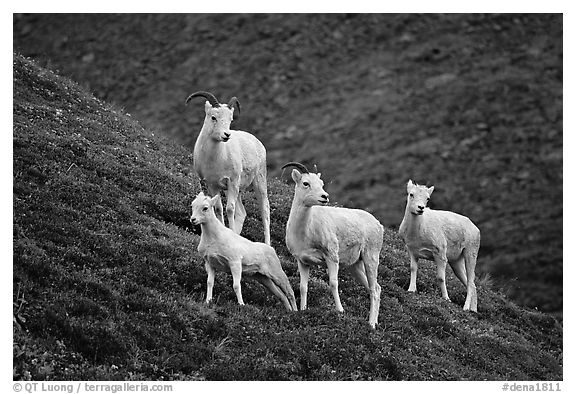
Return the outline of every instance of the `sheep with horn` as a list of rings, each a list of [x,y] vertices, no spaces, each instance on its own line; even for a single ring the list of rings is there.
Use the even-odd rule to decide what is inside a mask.
[[[383,227],[375,217],[366,211],[324,205],[329,202],[328,194],[324,191],[320,173],[310,173],[305,165],[295,162],[286,163],[282,168],[293,167],[291,175],[295,183],[295,192],[286,228],[286,244],[291,254],[297,259],[300,276],[300,310],[307,309],[308,284],[310,267],[319,265],[327,268],[330,288],[338,311],[344,312],[338,292],[338,272],[341,267],[349,267],[352,274],[370,293],[370,304],[369,323],[373,329],[378,322],[381,289],[377,281],[380,251],[383,243]]]
[[[233,97],[227,104],[221,104],[211,92],[199,91],[187,96],[186,105],[192,99],[198,97],[205,98],[205,117],[203,125],[194,147],[194,168],[201,180],[205,183],[208,192],[212,197],[224,190],[227,198],[226,211],[228,222],[228,227],[238,234],[241,232],[246,215],[246,211],[241,198],[241,191],[252,185],[259,204],[264,230],[264,242],[270,246],[270,211],[267,193],[267,180],[266,151],[264,145],[253,135],[244,131],[229,129],[237,107],[240,113],[240,104],[237,98]],[[223,206],[220,201],[215,208],[218,219],[224,224]]]

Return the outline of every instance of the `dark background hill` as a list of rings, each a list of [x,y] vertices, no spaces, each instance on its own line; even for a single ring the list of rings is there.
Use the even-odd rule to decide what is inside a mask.
[[[199,190],[198,178],[192,173],[190,152],[172,139],[146,128],[119,107],[97,99],[79,85],[19,55],[14,55],[13,202],[13,379],[18,380],[286,380],[524,380],[551,381],[563,379],[562,326],[553,315],[518,306],[482,276],[478,281],[479,313],[464,312],[465,288],[449,273],[446,281],[453,303],[441,300],[435,281],[433,264],[422,265],[417,295],[406,292],[409,280],[408,255],[395,229],[385,228],[378,278],[383,290],[378,328],[371,331],[367,322],[369,300],[365,290],[343,270],[339,279],[345,314],[335,313],[324,270],[311,270],[309,310],[289,313],[257,283],[243,282],[244,307],[237,306],[229,275],[217,274],[214,304],[204,305],[206,273],[196,250],[200,238],[189,231],[190,202]],[[298,268],[284,245],[284,227],[290,210],[293,188],[273,176],[269,180],[272,242],[298,298]],[[250,214],[243,232],[249,239],[262,239],[261,223]],[[248,192],[244,199],[248,212],[256,212],[255,196]]]
[[[402,14],[292,15],[259,14],[103,15],[14,15],[14,50],[36,59],[85,86],[97,96],[132,114],[145,128],[192,148],[204,115],[201,100],[184,107],[185,96],[197,90],[213,91],[223,102],[236,95],[242,104],[242,114],[235,127],[251,131],[267,145],[270,176],[280,176],[280,166],[291,159],[318,165],[328,182],[327,191],[341,204],[370,210],[387,226],[397,227],[403,215],[405,184],[408,179],[437,186],[431,202],[432,208],[453,210],[470,217],[483,230],[478,272],[489,273],[518,303],[560,314],[562,307],[562,93],[563,15]]]

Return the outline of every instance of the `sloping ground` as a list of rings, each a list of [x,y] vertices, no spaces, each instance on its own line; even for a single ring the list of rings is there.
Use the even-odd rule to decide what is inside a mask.
[[[196,90],[210,90],[223,100],[237,95],[244,109],[237,127],[254,131],[269,150],[270,175],[280,176],[280,166],[290,159],[318,165],[328,181],[327,192],[346,205],[370,209],[387,226],[399,226],[403,213],[405,184],[408,179],[437,186],[431,206],[463,213],[477,223],[483,234],[478,270],[491,273],[519,303],[544,310],[562,312],[562,69],[563,15],[404,14],[328,15],[221,14],[153,15],[71,15],[16,15],[14,19],[14,47],[23,54],[39,58],[93,90],[97,96],[129,110],[149,129],[166,135],[191,147],[201,126],[204,111],[200,102],[184,107],[184,97]]]
[[[204,306],[205,272],[196,252],[198,237],[187,230],[190,201],[199,190],[197,178],[191,172],[189,151],[141,127],[130,115],[95,98],[75,84],[15,54],[14,59],[14,277],[14,380],[130,380],[230,379],[361,380],[379,379],[434,380],[562,380],[562,326],[550,315],[521,308],[490,288],[489,281],[479,280],[479,314],[463,313],[464,289],[453,277],[448,277],[448,289],[454,303],[441,301],[433,279],[434,267],[426,264],[421,271],[418,294],[408,294],[408,257],[396,232],[386,228],[379,279],[383,291],[378,329],[371,332],[367,323],[369,300],[364,290],[343,272],[340,286],[345,314],[336,314],[323,271],[313,269],[310,287],[310,310],[290,314],[258,284],[244,282],[243,293],[248,306],[237,307],[229,276],[217,275],[214,305]],[[288,255],[283,240],[292,194],[291,187],[276,179],[269,180],[273,243],[298,297],[298,275],[296,265]],[[262,239],[261,223],[249,214],[244,235],[257,240]],[[246,197],[247,212],[256,212],[253,194]]]

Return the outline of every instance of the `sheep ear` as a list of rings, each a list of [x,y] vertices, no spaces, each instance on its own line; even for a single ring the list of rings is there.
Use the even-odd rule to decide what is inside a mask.
[[[205,111],[207,111],[212,108],[212,106],[208,100],[206,100],[205,105]]]
[[[318,178],[321,178],[321,173],[317,173]]]
[[[428,188],[428,192],[429,196],[431,195],[434,190],[434,186],[432,186]]]
[[[302,175],[297,169],[293,169],[291,175],[293,180],[297,183],[299,183],[302,177]]]
[[[413,186],[414,186],[412,181],[410,178],[409,181],[407,183],[407,191],[408,193]]]
[[[221,197],[219,193],[218,193],[213,197],[211,199],[211,205],[214,206],[221,200]]]

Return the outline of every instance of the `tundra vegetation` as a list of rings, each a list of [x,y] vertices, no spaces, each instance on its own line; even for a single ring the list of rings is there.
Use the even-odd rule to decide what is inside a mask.
[[[446,282],[453,304],[442,301],[437,294],[433,266],[422,264],[418,294],[406,293],[409,279],[408,255],[396,230],[384,227],[378,279],[381,286],[379,325],[373,331],[365,321],[369,313],[365,288],[344,274],[339,280],[345,315],[325,306],[334,304],[323,271],[312,270],[308,287],[313,294],[305,311],[287,312],[263,286],[247,282],[242,289],[247,305],[239,307],[228,274],[216,274],[214,303],[206,307],[206,275],[201,257],[196,251],[200,237],[188,231],[191,199],[200,192],[189,151],[141,125],[122,109],[95,98],[84,89],[25,58],[14,55],[13,146],[13,377],[17,380],[183,380],[200,379],[217,380],[284,379],[307,380],[563,380],[562,326],[553,316],[518,306],[483,277],[476,282],[480,303],[476,314],[462,312],[466,289],[449,273]],[[271,240],[298,299],[298,268],[283,243],[294,187],[272,177],[269,181]],[[246,238],[253,240],[261,238],[261,222],[250,215],[243,226]],[[248,192],[247,209],[255,209],[255,198]]]

